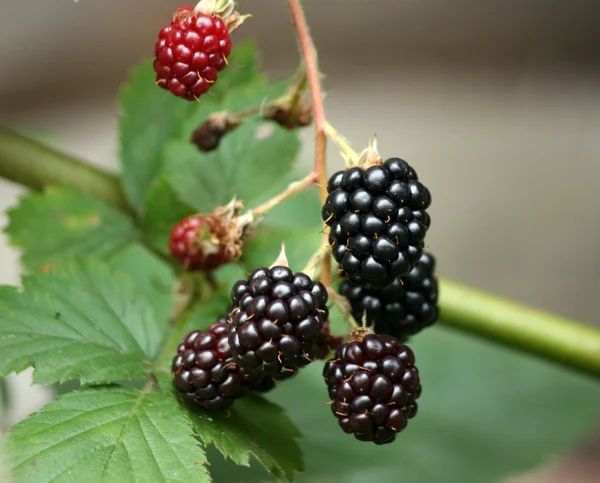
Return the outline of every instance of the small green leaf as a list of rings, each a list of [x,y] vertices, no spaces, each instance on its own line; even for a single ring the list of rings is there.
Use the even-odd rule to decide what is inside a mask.
[[[140,209],[152,184],[160,175],[163,163],[162,150],[165,143],[170,139],[181,136],[182,125],[199,107],[197,103],[181,99],[155,85],[155,74],[150,60],[144,62],[132,71],[129,83],[123,88],[120,98],[122,113],[119,125],[123,188],[134,207]]]
[[[25,266],[34,270],[46,266],[50,266],[82,256],[101,258],[106,258],[137,238],[138,234],[132,220],[98,199],[86,194],[62,188],[48,188],[45,192],[30,194],[22,198],[18,206],[8,211],[9,225],[6,230],[12,244],[23,249],[22,261]]]
[[[154,183],[148,194],[144,209],[145,213],[143,223],[143,227],[147,241],[157,250],[165,254],[169,254],[168,244],[171,231],[175,225],[185,217],[194,213],[194,209],[180,200],[165,178],[161,178]]]
[[[13,474],[19,483],[70,482],[77,483],[90,481],[112,483],[135,481],[156,482],[210,482],[211,478],[207,471],[205,453],[193,436],[188,418],[167,395],[118,387],[107,387],[85,390],[68,394],[49,404],[39,413],[34,414],[12,428],[9,434],[9,447],[11,451]]]
[[[151,372],[152,360],[157,354],[167,327],[166,321],[157,323],[150,304],[136,292],[131,279],[124,274],[112,272],[99,262],[88,261],[69,265],[46,274],[36,274],[23,278],[23,293],[13,287],[0,287],[0,350],[4,356],[0,360],[0,374],[19,372],[30,366],[35,366],[34,382],[47,384],[81,378],[82,383],[99,383],[147,377]]]
[[[303,436],[281,407],[255,394],[235,402],[229,415],[190,411],[190,415],[199,437],[206,444],[213,444],[225,458],[229,458],[237,464],[246,466],[250,465],[250,456],[254,457],[270,472],[277,478],[285,477],[292,482],[295,473],[304,471],[302,452],[296,440]]]

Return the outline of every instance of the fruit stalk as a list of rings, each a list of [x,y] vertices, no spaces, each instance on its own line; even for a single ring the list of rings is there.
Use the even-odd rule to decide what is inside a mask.
[[[543,358],[547,360],[596,377],[600,377],[600,331],[592,327],[501,298],[440,277],[440,322],[452,327]]]
[[[300,180],[290,183],[285,190],[252,210],[250,212],[253,218],[257,218],[266,214],[281,203],[304,190],[315,183],[316,176],[314,172],[312,172]]]
[[[327,197],[326,136],[325,131],[326,119],[316,51],[308,27],[300,0],[287,0],[297,34],[300,52],[304,62],[307,81],[312,99],[312,108],[315,127],[315,152],[314,171],[316,175],[321,200],[323,204]],[[323,259],[321,270],[323,283],[329,286],[331,279],[331,256],[329,252]],[[327,243],[327,235],[324,235],[324,243]]]

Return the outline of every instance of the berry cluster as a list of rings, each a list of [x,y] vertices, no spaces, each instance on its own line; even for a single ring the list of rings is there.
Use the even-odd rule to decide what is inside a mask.
[[[328,324],[327,291],[323,285],[302,272],[294,273],[286,266],[277,265],[270,268],[262,267],[254,270],[246,280],[241,280],[234,284],[231,293],[231,304],[226,314],[204,331],[197,330],[190,332],[179,346],[172,363],[173,384],[184,401],[194,403],[207,410],[222,410],[231,406],[235,400],[244,396],[250,391],[267,391],[273,388],[276,381],[287,379],[315,359],[324,359],[343,342],[341,338],[330,333]]]
[[[216,81],[218,73],[227,66],[227,57],[230,53],[232,45],[227,26],[220,17],[196,11],[191,7],[187,6],[176,10],[169,25],[160,30],[155,46],[154,69],[156,73],[156,82],[158,86],[171,92],[177,96],[189,100],[197,100],[201,95],[205,94]]]
[[[209,410],[224,410],[251,391],[269,391],[277,382],[290,378],[315,359],[326,359],[335,350],[323,371],[333,410],[342,430],[359,440],[383,444],[391,443],[417,413],[417,401],[422,389],[413,351],[402,343],[438,319],[438,286],[435,272],[436,258],[430,253],[424,253],[426,236],[431,220],[427,210],[432,202],[429,190],[421,183],[415,170],[401,158],[382,160],[372,145],[354,165],[332,175],[327,184],[327,197],[322,208],[322,218],[329,229],[328,240],[342,280],[338,292],[349,301],[351,319],[364,325],[353,330],[347,342],[330,332],[327,287],[301,272],[295,273],[282,263],[258,268],[232,286],[228,312],[206,330],[195,330],[188,334],[178,348],[172,363],[173,385],[183,400]],[[156,42],[154,67],[157,85],[191,101],[206,93],[226,64],[231,48],[230,32],[236,25],[235,14],[202,11],[200,5],[195,9],[186,6],[175,11],[170,24],[162,29]],[[173,227],[169,243],[170,254],[187,269],[208,272],[241,256],[242,238],[248,234],[235,203],[209,213],[189,216]],[[217,149],[222,136],[239,125],[239,118],[215,114],[194,131],[191,140],[202,152]],[[311,109],[306,105],[292,113],[279,106],[262,114],[289,129],[311,123]]]
[[[431,222],[427,209],[431,203],[430,191],[419,181],[416,171],[403,159],[393,158],[382,161],[377,154],[374,160],[369,160],[333,174],[327,183],[328,196],[322,210],[323,221],[330,227],[329,241],[334,259],[340,264],[339,271],[343,279],[338,292],[348,300],[354,320],[364,325],[352,332],[348,342],[337,349],[335,357],[326,363],[323,373],[332,402],[332,410],[343,430],[360,440],[383,444],[391,443],[417,411],[417,400],[421,393],[421,385],[413,351],[401,343],[438,319],[438,286],[435,271],[436,259],[431,253],[424,253],[425,237]]]
[[[364,169],[359,166],[335,173],[329,180],[327,188],[329,194],[322,210],[323,219],[330,228],[329,241],[332,247],[332,254],[349,280],[358,285],[371,284],[377,287],[384,287],[390,284],[398,277],[407,275],[421,257],[423,252],[425,235],[430,225],[430,218],[426,210],[432,201],[429,190],[419,182],[416,172],[406,161],[398,158],[391,158],[380,164],[376,164]]]
[[[390,443],[395,440],[396,434],[404,429],[408,420],[417,414],[417,400],[421,392],[419,373],[414,364],[414,354],[408,347],[399,343],[394,337],[371,334],[364,336],[359,329],[356,334],[357,339],[343,345],[336,351],[335,358],[327,362],[323,373],[332,402],[331,408],[344,432],[352,434],[360,441],[371,441],[378,445]]]

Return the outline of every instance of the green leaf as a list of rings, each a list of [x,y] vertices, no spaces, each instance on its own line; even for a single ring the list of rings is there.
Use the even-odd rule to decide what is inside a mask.
[[[181,201],[165,178],[161,178],[152,186],[148,195],[144,209],[145,213],[143,224],[143,228],[147,241],[157,250],[162,253],[169,255],[168,243],[171,231],[175,225],[185,217],[194,213],[195,211],[192,207]]]
[[[208,94],[202,97],[200,103],[182,100],[155,85],[155,74],[150,60],[145,61],[132,71],[129,81],[122,90],[120,98],[122,113],[119,125],[123,188],[134,207],[141,211],[153,184],[162,174],[165,161],[164,145],[170,140],[178,140],[188,144],[191,133],[213,112],[227,105],[223,102],[224,98],[237,89],[258,83],[264,83],[264,78],[258,71],[259,64],[254,43],[248,42],[236,46],[229,58],[229,66],[219,73],[219,78]]]
[[[264,122],[259,119],[247,119],[241,126],[224,137],[219,148],[209,153],[201,153],[188,142],[178,141],[171,142],[166,149],[170,183],[183,201],[194,207],[197,211],[210,212],[215,206],[226,204],[236,195],[248,207],[265,199],[267,194],[265,188],[275,185],[282,188],[286,185],[280,182],[292,167],[299,150],[297,135],[271,123]]]
[[[119,125],[123,188],[134,207],[140,209],[152,184],[161,174],[163,161],[162,150],[165,143],[170,139],[180,136],[184,122],[199,107],[197,103],[183,100],[162,89],[155,85],[155,74],[150,60],[144,62],[132,71],[129,82],[122,90],[120,98],[122,113]]]
[[[257,46],[255,42],[250,41],[246,41],[233,49],[228,59],[228,64],[227,68],[220,72],[218,77],[218,81],[211,87],[210,94],[214,97],[221,99],[229,93],[238,88],[246,86],[255,81],[264,81],[264,77],[260,71],[260,64],[257,53]]]
[[[111,267],[128,274],[135,283],[136,291],[145,297],[153,307],[156,320],[160,323],[168,321],[172,306],[172,288],[175,282],[175,274],[171,266],[140,244],[132,244],[107,261]]]
[[[380,481],[402,481],[408,483],[455,483],[503,481],[507,477],[533,468],[572,445],[592,426],[598,415],[600,403],[600,387],[595,381],[495,345],[452,332],[442,327],[436,327],[422,333],[410,344],[416,355],[423,385],[423,394],[419,401],[419,413],[392,445],[380,446],[359,442],[341,431],[326,402],[328,397],[321,373],[323,365],[316,362],[301,371],[299,375],[269,394],[269,398],[287,409],[291,418],[304,431],[301,446],[305,455],[306,471],[298,480],[314,483]],[[248,483],[266,480],[265,475],[241,471],[228,465],[226,481]],[[216,467],[215,474],[224,471]]]
[[[68,394],[49,404],[41,411],[14,426],[10,431],[9,446],[12,451],[12,468],[16,480],[21,483],[68,482],[79,483],[85,481],[114,483],[134,481],[159,482],[180,482],[184,481],[205,482],[211,481],[205,466],[206,456],[193,436],[188,419],[167,395],[118,387],[108,387],[85,390]]]
[[[280,251],[282,243],[284,242],[289,265],[293,271],[301,271],[312,255],[319,247],[322,237],[322,224],[318,215],[320,211],[320,203],[316,189],[310,188],[279,205],[268,214],[266,219],[245,243],[242,260],[248,272],[259,266],[270,266],[277,257]]]
[[[207,100],[205,108],[196,112],[188,121],[185,137],[171,141],[165,148],[166,168],[170,184],[181,200],[199,211],[210,212],[215,206],[227,203],[236,195],[248,207],[265,199],[272,193],[279,191],[287,184],[286,176],[290,173],[299,151],[298,133],[283,129],[275,123],[265,121],[259,116],[245,118],[242,125],[223,138],[218,149],[208,153],[199,152],[188,140],[193,130],[207,119],[208,115],[216,111],[237,112],[262,105],[284,94],[289,87],[289,82],[268,83],[258,70],[258,60],[252,43],[238,47],[231,59],[229,67],[221,73],[213,89],[215,96]]]
[[[35,366],[34,382],[47,384],[81,378],[82,383],[98,383],[147,377],[152,370],[152,360],[157,354],[167,327],[165,322],[157,323],[150,304],[137,293],[131,279],[124,274],[112,272],[99,262],[74,263],[46,274],[36,274],[23,278],[23,293],[12,287],[0,287],[0,350],[4,356],[0,360],[0,375],[21,371],[30,366]]]
[[[23,249],[22,261],[25,266],[34,270],[48,265],[52,266],[81,256],[103,258],[110,256],[139,236],[130,219],[98,199],[86,194],[62,188],[48,188],[45,192],[30,194],[22,198],[18,206],[8,211],[9,224],[6,230],[12,244]]]
[[[284,477],[291,481],[295,473],[304,471],[302,452],[296,440],[303,436],[282,408],[257,395],[252,395],[236,402],[229,415],[215,414],[190,410],[189,414],[199,437],[206,444],[213,444],[224,457],[230,459],[239,465],[249,466],[252,455],[271,473],[277,478]]]

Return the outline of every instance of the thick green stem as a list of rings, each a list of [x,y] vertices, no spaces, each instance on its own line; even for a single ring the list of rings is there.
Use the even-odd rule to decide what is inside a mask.
[[[588,326],[474,289],[446,279],[440,279],[440,290],[441,322],[464,331],[496,341],[510,347],[519,349],[554,362],[600,378],[600,331]]]
[[[8,129],[0,127],[0,176],[38,191],[48,186],[62,186],[88,193],[103,200],[114,207],[130,212],[131,209],[120,186],[119,180],[113,175],[23,136]]]

